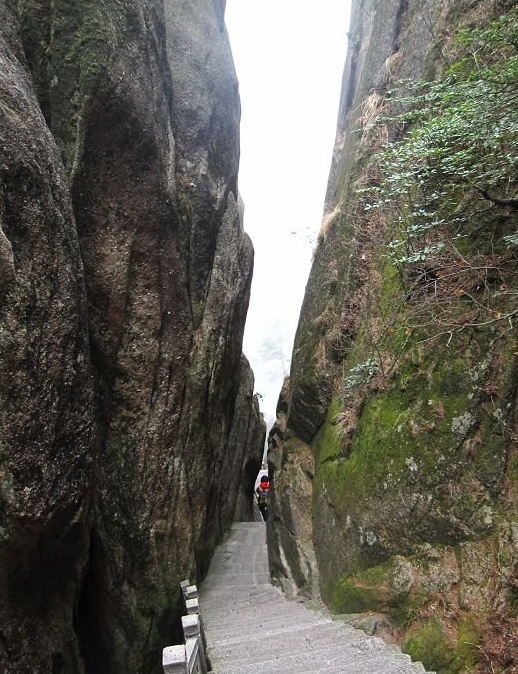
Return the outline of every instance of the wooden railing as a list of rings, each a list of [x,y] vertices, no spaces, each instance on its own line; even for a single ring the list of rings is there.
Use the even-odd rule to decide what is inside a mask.
[[[196,585],[192,585],[186,580],[180,583],[184,597],[186,613],[182,618],[182,624],[185,643],[180,645],[170,646],[163,649],[162,665],[165,674],[207,674],[208,670],[207,665],[205,638]]]

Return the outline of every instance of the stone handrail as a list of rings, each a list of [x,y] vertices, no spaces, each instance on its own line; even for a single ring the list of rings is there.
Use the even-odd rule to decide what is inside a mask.
[[[180,645],[170,646],[163,649],[162,662],[164,674],[207,674],[208,670],[205,652],[205,640],[196,584],[192,586],[188,580],[184,580],[180,584],[185,601],[186,615],[182,616],[182,624],[185,643]]]

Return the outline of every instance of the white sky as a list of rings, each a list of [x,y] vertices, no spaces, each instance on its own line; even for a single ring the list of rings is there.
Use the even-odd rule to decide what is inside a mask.
[[[275,408],[284,376],[288,374],[293,341],[310,266],[313,246],[320,227],[335,134],[342,74],[346,55],[350,0],[227,0],[225,19],[240,87],[242,112],[239,187],[245,206],[244,226],[255,246],[255,261],[251,300],[245,332],[244,351],[254,370],[256,391],[262,396],[261,407],[269,428],[275,417]]]

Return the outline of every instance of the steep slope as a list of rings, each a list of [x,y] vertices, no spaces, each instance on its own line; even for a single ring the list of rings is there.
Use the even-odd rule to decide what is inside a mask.
[[[224,1],[197,0],[66,3],[5,0],[1,3],[0,163],[0,253],[2,408],[1,444],[0,669],[11,672],[160,672],[160,650],[173,639],[180,613],[179,580],[203,575],[215,545],[232,522],[243,481],[251,487],[250,469],[260,465],[265,429],[253,391],[253,376],[241,348],[253,263],[253,246],[244,231],[237,187],[240,112],[238,89],[224,23]],[[240,496],[240,515],[247,511]]]
[[[370,637],[339,620],[334,620],[322,610],[322,604],[314,602],[308,607],[298,600],[289,600],[270,584],[264,523],[235,523],[228,537],[216,551],[208,574],[201,587],[200,602],[207,644],[207,653],[214,674],[297,674],[314,670],[322,674],[426,674],[421,663],[414,663],[394,645],[389,646],[379,638]]]
[[[277,424],[270,436],[269,462],[273,476],[273,517],[269,523],[272,571],[287,591],[311,594],[319,591],[336,612],[382,612],[392,620],[392,634],[428,668],[450,673],[490,665],[492,624],[508,635],[494,664],[511,663],[516,656],[515,586],[516,580],[516,385],[517,377],[514,290],[517,276],[516,259],[501,246],[502,236],[516,232],[516,216],[513,205],[487,201],[480,206],[457,248],[459,269],[477,256],[480,266],[470,265],[472,292],[441,284],[442,268],[437,263],[413,262],[426,257],[421,251],[402,271],[391,264],[387,245],[394,237],[394,220],[368,203],[365,190],[381,184],[381,169],[376,158],[388,139],[403,136],[408,127],[379,122],[401,111],[401,103],[387,90],[405,78],[435,80],[456,57],[455,35],[464,27],[486,27],[491,19],[511,12],[514,2],[353,1],[349,49],[344,75],[336,141],[323,222],[296,335],[290,379],[279,403]],[[503,302],[501,311],[489,311],[486,320],[473,320],[473,305],[485,306],[480,293],[496,283]],[[473,196],[463,192],[463,202],[451,203],[451,220]]]

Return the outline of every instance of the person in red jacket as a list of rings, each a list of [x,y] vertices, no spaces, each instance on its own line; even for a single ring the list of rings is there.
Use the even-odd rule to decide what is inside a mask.
[[[265,475],[261,475],[260,483],[256,490],[256,495],[258,506],[262,516],[263,520],[266,521],[268,512],[268,506],[270,487],[268,477]]]

